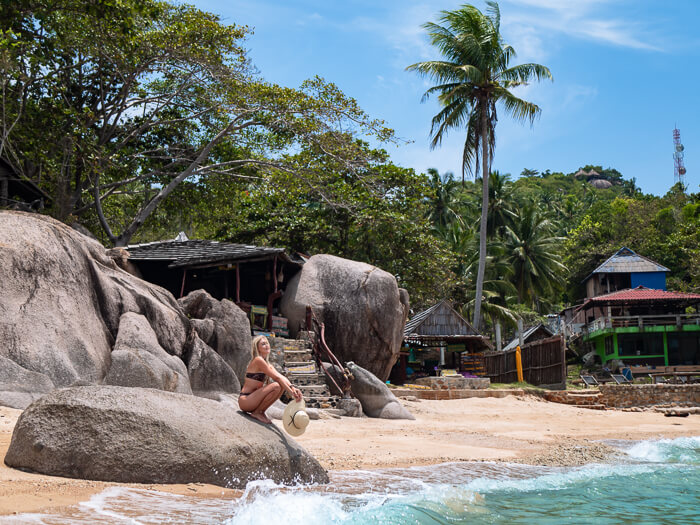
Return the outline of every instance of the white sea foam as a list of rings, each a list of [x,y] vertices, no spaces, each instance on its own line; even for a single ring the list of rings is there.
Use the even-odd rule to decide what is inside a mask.
[[[668,462],[696,463],[700,462],[700,436],[686,437],[671,439],[648,440],[637,443],[625,450],[626,454],[639,461],[653,462],[657,463]]]
[[[700,437],[669,440],[664,439],[616,445],[628,454],[615,464],[592,464],[575,468],[548,467],[489,462],[455,463],[402,469],[332,472],[329,485],[287,487],[268,480],[250,481],[240,498],[199,498],[125,487],[112,487],[76,506],[40,514],[0,517],[0,523],[80,524],[84,523],[135,524],[159,524],[164,522],[196,524],[225,523],[232,525],[289,522],[302,522],[309,525],[332,523],[351,524],[378,523],[462,523],[465,519],[477,523],[527,523],[538,516],[539,509],[548,508],[553,518],[567,516],[576,509],[576,517],[597,516],[605,522],[609,510],[593,496],[600,490],[618,490],[622,487],[640,487],[629,509],[646,505],[651,490],[659,499],[652,505],[664,505],[664,501],[671,501],[664,510],[673,524],[696,515],[685,509],[697,480],[697,466],[700,455]],[[512,515],[511,505],[520,505],[520,514]],[[668,494],[661,495],[657,487],[668,486]]]

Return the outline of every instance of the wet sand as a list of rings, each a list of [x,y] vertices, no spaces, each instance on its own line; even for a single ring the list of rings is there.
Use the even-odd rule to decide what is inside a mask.
[[[678,418],[652,412],[596,411],[548,402],[529,396],[503,398],[476,398],[446,401],[402,401],[415,417],[416,421],[359,418],[324,419],[312,421],[304,435],[296,439],[329,470],[364,469],[436,464],[451,461],[506,461],[548,465],[574,465],[604,460],[615,451],[599,441],[612,439],[635,440],[700,435],[700,415]],[[239,497],[240,491],[199,483],[185,485],[123,484],[70,479],[23,472],[7,467],[3,461],[0,465],[0,515],[34,511],[75,504],[112,486],[140,487],[199,497]],[[12,430],[21,411],[0,407],[0,459],[4,457],[10,442]]]

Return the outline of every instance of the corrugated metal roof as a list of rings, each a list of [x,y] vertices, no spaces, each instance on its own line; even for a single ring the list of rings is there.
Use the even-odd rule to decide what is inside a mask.
[[[592,272],[591,275],[598,273],[630,273],[653,272],[670,272],[669,269],[643,256],[637,254],[629,248],[623,247]]]
[[[437,304],[417,314],[409,320],[407,322],[404,329],[404,335],[409,335],[414,332],[416,327],[420,325],[422,321],[426,319],[432,312],[436,310],[441,303],[437,303]]]
[[[298,264],[303,264],[303,260],[296,260],[286,254],[284,249],[205,240],[181,240],[160,241],[126,246],[131,260],[140,261],[172,261],[168,266],[172,268],[215,263],[224,263],[228,262],[271,257],[276,255],[281,256],[284,260]],[[183,239],[179,235],[177,239]]]
[[[406,323],[404,333],[406,337],[413,335],[438,336],[478,335],[478,332],[445,300],[417,314]]]
[[[525,344],[529,337],[534,333],[540,328],[542,328],[549,333],[550,336],[553,336],[554,334],[548,327],[541,323],[540,323],[525,331],[523,335],[523,340]],[[515,349],[519,343],[519,337],[516,336],[511,342],[502,349],[502,351],[507,351]]]
[[[643,301],[677,301],[696,300],[700,301],[700,294],[673,292],[662,290],[648,288],[641,286],[631,289],[622,290],[594,297],[586,302],[603,302],[608,303],[612,302]]]

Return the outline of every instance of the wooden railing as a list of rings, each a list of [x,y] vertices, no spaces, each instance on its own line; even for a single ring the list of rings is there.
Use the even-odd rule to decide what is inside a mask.
[[[585,332],[591,333],[606,329],[622,327],[637,327],[641,328],[651,326],[676,326],[681,327],[687,325],[700,325],[700,314],[674,314],[662,315],[619,316],[601,317],[596,319],[585,326]]]
[[[532,385],[547,385],[564,384],[566,379],[565,346],[561,334],[550,338],[535,341],[525,345],[521,349],[522,364],[524,380]],[[504,352],[490,352],[484,353],[484,360],[486,375],[490,378],[492,383],[511,383],[517,381],[515,350]]]

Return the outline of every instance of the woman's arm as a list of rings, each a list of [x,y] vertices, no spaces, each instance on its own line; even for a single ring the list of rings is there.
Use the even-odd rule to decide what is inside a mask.
[[[273,366],[266,362],[263,358],[258,356],[254,359],[252,364],[255,363],[255,368],[259,367],[260,371],[265,373],[269,377],[280,384],[292,397],[298,401],[299,401],[303,398],[301,391],[292,385],[288,378],[278,372]]]

